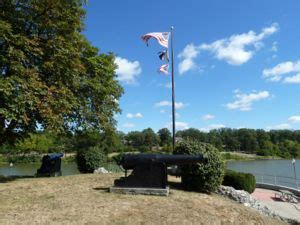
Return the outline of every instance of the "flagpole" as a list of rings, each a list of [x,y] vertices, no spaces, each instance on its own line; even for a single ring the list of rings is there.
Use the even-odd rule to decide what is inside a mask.
[[[175,126],[175,92],[174,69],[174,57],[173,40],[173,32],[174,28],[175,27],[171,26],[171,55],[172,61],[171,65],[172,75],[172,133],[173,133],[172,148],[174,153],[176,142],[175,137],[176,133]]]

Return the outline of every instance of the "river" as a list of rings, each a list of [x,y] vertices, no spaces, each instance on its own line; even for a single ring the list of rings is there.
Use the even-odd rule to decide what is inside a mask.
[[[233,170],[243,172],[251,173],[255,175],[257,182],[264,183],[270,183],[270,184],[286,186],[300,189],[300,160],[296,160],[295,165],[295,171],[291,160],[254,160],[252,161],[231,161],[227,162],[227,168]],[[298,180],[295,180],[295,174]]]
[[[16,164],[11,167],[10,168],[9,164],[0,164],[0,175],[7,176],[34,176],[36,173],[38,168],[40,168],[41,164],[42,163],[30,163],[26,164]],[[76,163],[72,162],[67,162],[69,163],[62,162],[62,171],[63,175],[70,175],[77,174],[79,173]]]
[[[0,164],[0,176],[34,176],[36,173],[38,168],[40,168],[41,164],[42,163],[30,163],[26,164],[16,164],[11,167],[7,164]],[[78,174],[80,173],[77,168],[77,164],[74,162],[64,162],[62,161],[61,169],[62,173],[63,176],[67,175],[71,175]],[[122,170],[116,164],[112,163],[106,163],[102,166],[105,167],[107,170],[115,172],[119,172]]]
[[[295,182],[293,179],[295,175],[293,166],[290,160],[253,160],[249,161],[231,161],[227,162],[227,168],[237,171],[246,172],[250,173],[255,174],[257,181],[262,182],[275,183],[288,186],[294,186]],[[40,166],[40,162],[35,164],[17,164],[11,167],[7,164],[0,164],[0,175],[9,176],[34,176],[37,170]],[[62,161],[62,175],[71,175],[79,173],[76,163],[72,162],[66,163]],[[297,178],[300,179],[300,164],[300,160],[296,160],[295,166],[295,170]],[[115,165],[108,164],[103,166],[109,170],[119,171],[118,170]],[[298,181],[300,186],[300,180]]]

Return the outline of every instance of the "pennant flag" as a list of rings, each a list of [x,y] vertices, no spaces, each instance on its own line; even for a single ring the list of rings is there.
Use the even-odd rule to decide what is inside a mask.
[[[168,48],[168,41],[170,34],[170,32],[151,32],[153,33],[149,33],[142,36],[141,38],[147,45],[148,47],[148,42],[150,38],[155,38],[158,42],[161,45],[166,48]]]
[[[162,65],[159,69],[158,72],[163,73],[167,75],[169,74],[168,71],[168,66],[170,65],[167,64]]]
[[[169,62],[168,51],[166,50],[162,50],[164,51],[161,51],[158,53],[160,60],[165,60]]]

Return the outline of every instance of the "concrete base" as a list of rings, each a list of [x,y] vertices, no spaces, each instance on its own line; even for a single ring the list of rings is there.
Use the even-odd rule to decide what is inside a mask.
[[[169,194],[169,187],[165,188],[166,189],[152,188],[143,188],[125,187],[118,187],[114,186],[110,187],[110,193],[128,194],[137,195],[135,194],[149,195],[164,196],[168,196]]]

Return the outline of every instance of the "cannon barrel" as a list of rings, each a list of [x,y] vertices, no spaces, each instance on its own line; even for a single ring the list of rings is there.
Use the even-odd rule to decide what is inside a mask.
[[[140,153],[142,154],[127,154],[123,155],[119,163],[125,170],[132,169],[138,165],[156,163],[162,163],[166,165],[167,166],[175,165],[190,164],[201,162],[205,162],[208,160],[202,155],[171,155],[151,154],[146,154]]]

